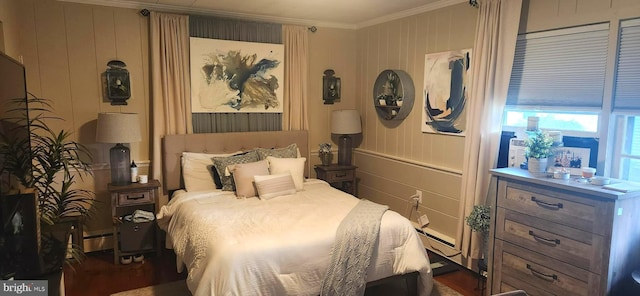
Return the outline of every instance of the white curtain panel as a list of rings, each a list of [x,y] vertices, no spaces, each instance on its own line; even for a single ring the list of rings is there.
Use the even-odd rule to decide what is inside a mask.
[[[152,95],[151,99],[152,119],[152,159],[151,176],[155,179],[162,180],[162,168],[161,137],[168,134],[183,134],[192,133],[190,84],[189,71],[189,28],[188,16],[163,13],[151,12],[150,18],[151,78]],[[159,207],[167,203],[168,199],[167,195],[162,195],[159,202]]]
[[[460,207],[456,246],[461,251],[463,256],[475,259],[480,258],[482,239],[480,234],[473,233],[464,218],[470,214],[474,205],[486,204],[491,177],[488,171],[496,166],[500,139],[503,112],[506,101],[509,83],[513,62],[522,5],[522,0],[484,0],[479,2],[479,14],[476,29],[476,38],[474,42],[469,109],[467,110],[468,118],[463,169],[462,193]]]
[[[308,130],[307,102],[308,74],[308,27],[291,25],[283,25],[283,38],[285,49],[285,80],[283,121],[282,130]]]

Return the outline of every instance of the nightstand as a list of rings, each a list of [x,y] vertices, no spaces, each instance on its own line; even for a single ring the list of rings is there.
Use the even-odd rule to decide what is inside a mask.
[[[329,183],[334,187],[352,195],[356,196],[356,166],[348,165],[344,165],[333,164],[329,165],[316,165],[315,168],[317,178],[325,181]]]
[[[116,186],[109,183],[108,189],[111,195],[111,204],[113,223],[114,257],[114,263],[119,264],[120,257],[155,252],[158,256],[161,251],[160,237],[155,220],[147,222],[137,222],[128,221],[124,216],[131,215],[137,210],[143,210],[155,214],[156,204],[158,197],[158,189],[160,186],[159,180],[149,180],[149,183],[132,183],[129,185]]]

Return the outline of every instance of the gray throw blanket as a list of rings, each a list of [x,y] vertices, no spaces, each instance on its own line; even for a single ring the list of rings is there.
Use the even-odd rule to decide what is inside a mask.
[[[332,251],[332,257],[329,267],[321,285],[321,296],[349,296],[364,295],[366,279],[366,271],[370,264],[370,260],[378,240],[379,230],[382,216],[388,207],[365,200],[361,200],[347,215],[337,229],[336,238]]]

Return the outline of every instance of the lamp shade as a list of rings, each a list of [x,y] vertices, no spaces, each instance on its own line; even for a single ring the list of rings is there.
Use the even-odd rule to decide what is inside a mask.
[[[332,112],[331,125],[331,133],[344,135],[351,134],[357,134],[362,132],[360,117],[358,110],[336,110]]]
[[[134,113],[99,113],[98,115],[96,135],[96,142],[103,143],[129,143],[141,141],[141,135],[138,114]]]

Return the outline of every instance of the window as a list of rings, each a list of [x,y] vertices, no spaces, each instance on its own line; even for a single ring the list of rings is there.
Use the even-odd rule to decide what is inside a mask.
[[[566,135],[584,136],[595,137],[598,131],[599,113],[597,112],[546,111],[533,110],[511,109],[507,109],[503,120],[505,129],[513,131],[526,129],[528,117],[535,116],[539,118],[539,128],[549,130],[556,130],[561,131]]]
[[[640,182],[640,116],[628,115],[619,115],[615,117],[617,122],[616,129],[618,132],[615,138],[615,142],[620,144],[615,147],[620,147],[614,154],[614,163],[612,167],[612,176],[617,178]]]
[[[539,127],[545,129],[561,130],[566,135],[597,137],[599,129],[600,114],[603,103],[609,33],[609,24],[599,24],[525,34],[518,37],[507,99],[507,106],[504,117],[504,129],[511,131],[520,131],[525,129],[529,115],[539,117]]]
[[[615,118],[616,124],[615,146],[612,168],[612,176],[618,178],[640,182],[640,19],[621,21],[620,28],[616,64],[617,68],[614,87],[614,95],[613,110],[618,114]]]
[[[518,37],[507,99],[507,106],[550,109],[550,107],[569,108],[576,110],[575,108],[589,108],[593,110],[599,110],[602,106],[605,82],[606,66],[609,38],[609,24],[600,24],[526,34]]]

